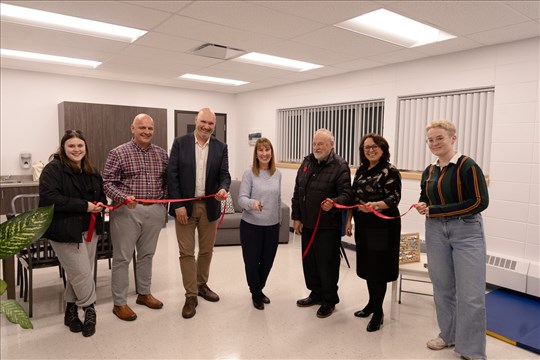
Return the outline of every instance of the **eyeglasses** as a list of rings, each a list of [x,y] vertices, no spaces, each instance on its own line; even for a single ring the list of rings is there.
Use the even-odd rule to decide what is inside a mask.
[[[69,129],[65,131],[65,134],[70,134],[75,133],[79,135],[82,135],[82,131],[80,130],[73,130]]]
[[[363,148],[365,152],[367,152],[371,150],[371,151],[375,151],[380,147],[377,145],[373,145],[369,146],[364,146]]]
[[[426,143],[430,145],[437,143],[439,143],[444,141],[448,138],[443,136],[442,136],[438,136],[434,138],[430,138],[426,139]]]

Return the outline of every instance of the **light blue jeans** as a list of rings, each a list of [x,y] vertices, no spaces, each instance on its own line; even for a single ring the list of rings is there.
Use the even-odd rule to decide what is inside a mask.
[[[486,278],[486,249],[482,218],[480,214],[475,214],[461,217],[431,218],[426,218],[426,239],[429,275],[432,280],[437,318],[440,329],[440,337],[448,344],[455,344],[455,353],[473,358],[486,358],[486,321],[485,300]]]

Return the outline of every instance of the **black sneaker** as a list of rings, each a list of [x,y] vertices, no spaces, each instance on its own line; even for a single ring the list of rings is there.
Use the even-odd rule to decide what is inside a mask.
[[[96,320],[96,313],[94,308],[92,304],[91,306],[85,308],[85,318],[82,330],[82,333],[84,337],[88,337],[92,336],[95,332]]]
[[[76,332],[74,333],[81,332],[83,329],[83,325],[81,321],[78,316],[78,306],[74,303],[67,303],[66,306],[65,316],[64,320],[64,324],[69,327],[71,332]]]

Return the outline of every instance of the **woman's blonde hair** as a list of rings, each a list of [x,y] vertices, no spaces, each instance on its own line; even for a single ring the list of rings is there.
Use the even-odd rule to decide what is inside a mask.
[[[435,120],[426,126],[426,133],[430,130],[436,128],[440,128],[446,130],[449,136],[454,136],[456,133],[456,128],[454,124],[451,121],[442,119],[444,120]]]
[[[253,156],[252,171],[254,175],[259,176],[260,172],[260,166],[259,161],[257,155],[257,151],[259,146],[264,147],[269,147],[271,151],[272,155],[269,163],[269,167],[268,171],[272,176],[276,171],[274,151],[272,144],[269,139],[262,137],[256,141],[254,149]]]

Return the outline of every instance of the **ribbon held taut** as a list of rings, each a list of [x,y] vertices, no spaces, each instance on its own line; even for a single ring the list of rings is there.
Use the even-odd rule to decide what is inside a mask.
[[[313,232],[309,241],[302,255],[302,260],[304,259],[308,252],[314,240],[319,224],[321,214],[321,210],[322,205],[326,202],[332,202],[333,206],[339,209],[346,209],[363,208],[371,212],[375,215],[383,219],[390,220],[400,218],[407,214],[411,209],[416,208],[417,204],[412,204],[408,210],[404,213],[398,216],[391,217],[383,214],[376,210],[371,207],[364,204],[358,204],[350,206],[341,205],[331,200],[323,200],[319,209],[317,218],[315,226]]]
[[[167,203],[180,202],[195,201],[215,197],[216,194],[207,195],[198,197],[179,199],[136,199],[131,201],[125,200],[121,203],[113,206],[105,205],[103,206],[110,212],[115,210],[131,202],[146,203]],[[95,227],[96,219],[96,214],[92,212],[89,226],[86,237],[85,242],[90,242],[92,238]],[[225,213],[225,207],[221,215],[220,220],[217,226],[216,231],[222,223]],[[93,203],[96,204],[96,202]]]

